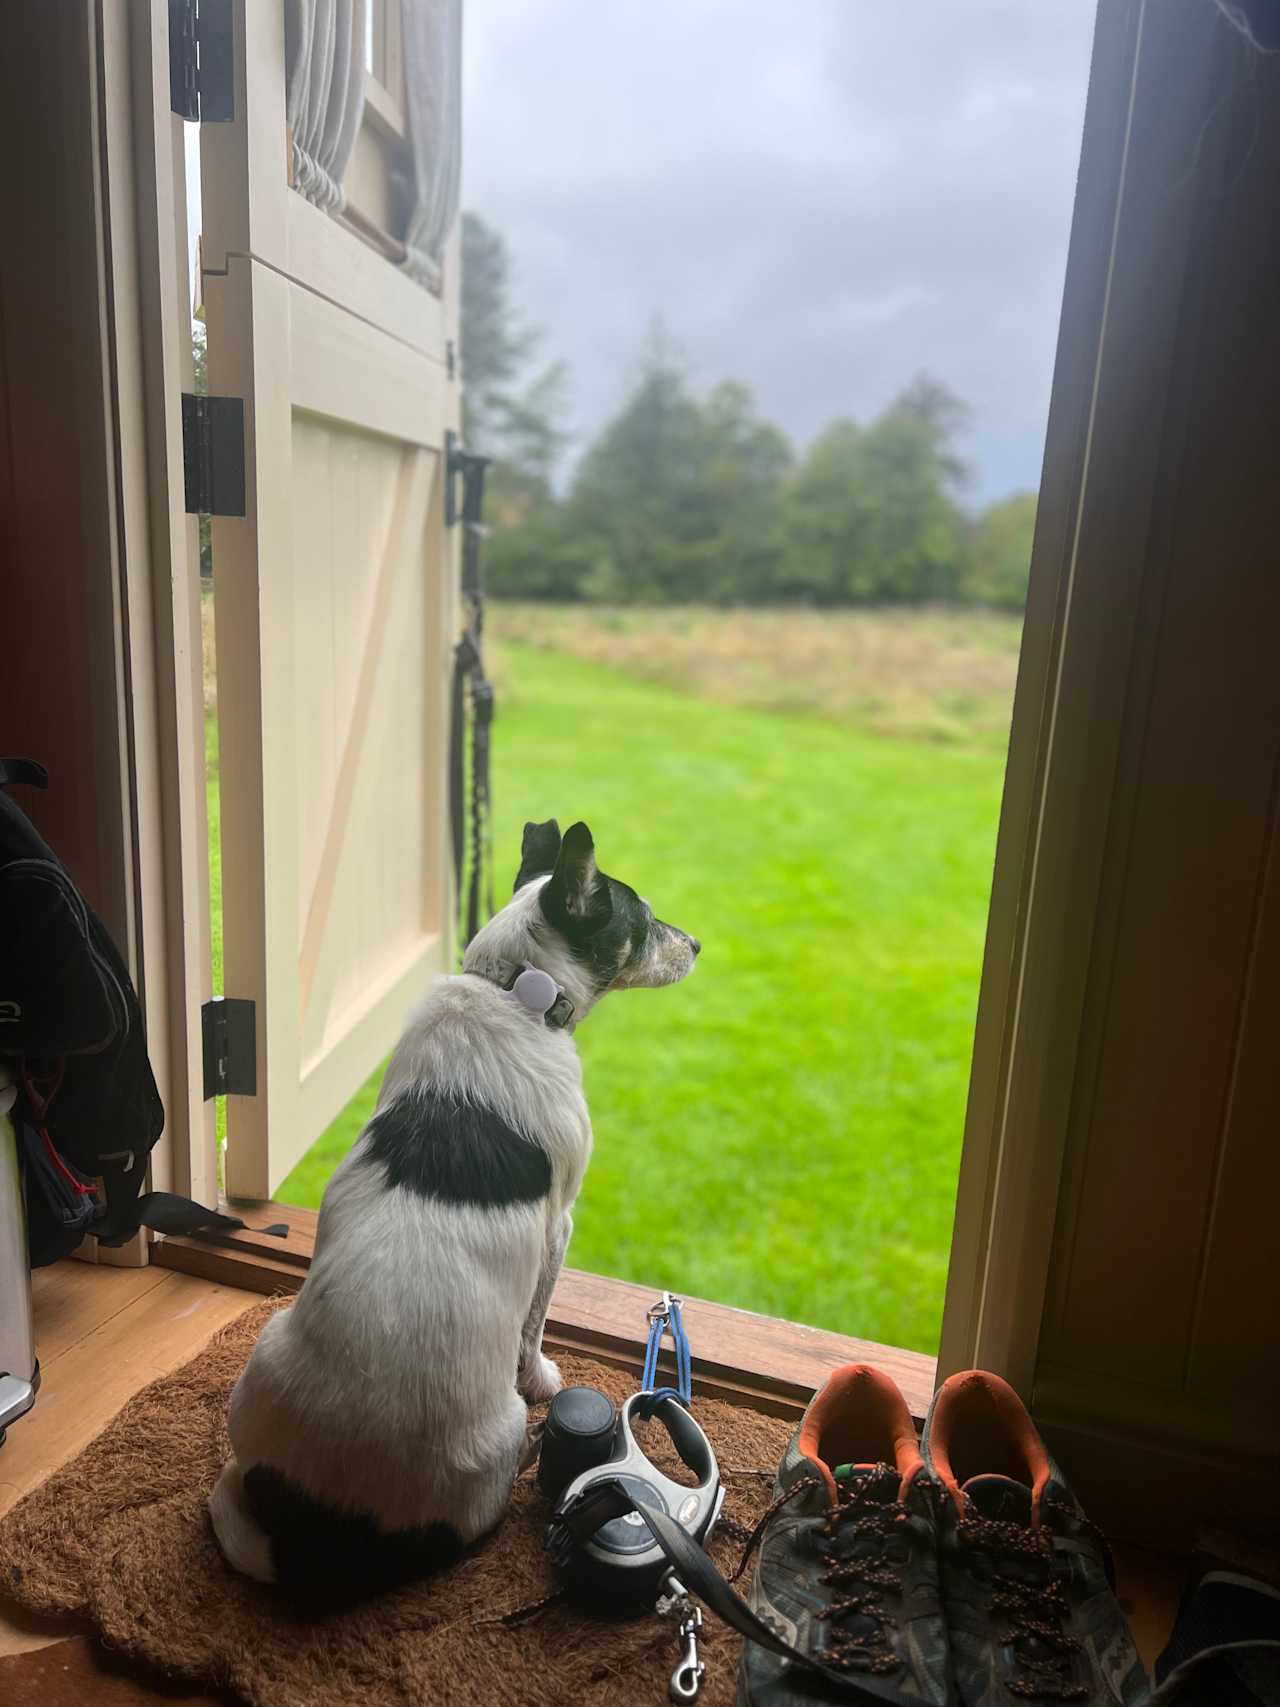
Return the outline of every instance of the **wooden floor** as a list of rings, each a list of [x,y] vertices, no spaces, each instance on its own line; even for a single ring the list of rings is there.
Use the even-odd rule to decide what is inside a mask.
[[[0,1454],[0,1514],[86,1445],[135,1392],[188,1359],[216,1331],[260,1299],[257,1294],[196,1279],[154,1266],[137,1269],[106,1267],[70,1260],[34,1272],[32,1282],[37,1354],[42,1377],[34,1411],[11,1426]],[[0,1657],[58,1640],[76,1625],[34,1625],[0,1605]]]
[[[218,1329],[260,1298],[257,1294],[158,1267],[125,1270],[67,1261],[33,1275],[36,1344],[43,1377],[35,1411],[12,1427],[0,1454],[0,1516],[41,1480],[80,1450],[136,1391],[189,1358]],[[1120,1594],[1144,1660],[1150,1665],[1167,1638],[1183,1577],[1179,1563],[1132,1548],[1116,1550]],[[62,1642],[63,1661],[50,1654],[50,1668],[71,1676],[90,1663],[87,1643],[66,1640],[85,1632],[73,1622],[36,1622],[0,1606],[0,1699],[15,1699],[6,1687],[4,1658]],[[135,1682],[119,1695],[103,1681],[102,1701],[207,1700]],[[59,1697],[47,1674],[38,1682],[32,1675],[30,1699],[51,1707]]]

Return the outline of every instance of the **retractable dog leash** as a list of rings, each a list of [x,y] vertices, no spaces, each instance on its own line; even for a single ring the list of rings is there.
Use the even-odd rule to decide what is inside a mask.
[[[703,1619],[646,1515],[660,1513],[699,1549],[709,1540],[723,1507],[724,1492],[716,1459],[706,1435],[691,1414],[691,1356],[678,1298],[666,1293],[648,1312],[649,1332],[641,1386],[616,1413],[607,1397],[593,1389],[566,1389],[553,1402],[544,1437],[540,1484],[557,1500],[543,1543],[574,1596],[589,1605],[640,1613],[651,1608],[660,1616],[675,1619],[682,1653],[668,1685],[673,1702],[694,1702],[706,1671],[697,1647]],[[684,1465],[698,1478],[693,1486],[677,1482],[656,1467],[636,1439],[633,1423],[652,1418],[661,1424]],[[675,1351],[676,1385],[659,1387],[657,1368],[662,1339],[669,1329]],[[585,1519],[605,1491],[621,1495],[600,1519]]]
[[[879,1680],[853,1678],[795,1647],[754,1612],[719,1572],[705,1550],[721,1514],[724,1498],[719,1469],[709,1441],[691,1414],[691,1358],[679,1300],[667,1292],[648,1312],[649,1330],[641,1390],[628,1398],[619,1414],[605,1394],[590,1388],[567,1388],[553,1400],[543,1439],[539,1485],[556,1502],[543,1541],[571,1593],[595,1609],[640,1614],[647,1610],[676,1619],[682,1653],[668,1685],[673,1703],[694,1703],[707,1670],[698,1650],[704,1617],[693,1593],[741,1635],[836,1686],[838,1700],[884,1704],[899,1698]],[[672,1481],[649,1460],[634,1436],[632,1421],[652,1416],[662,1423],[683,1463],[699,1479],[692,1487]],[[657,1387],[657,1365],[662,1339],[669,1328],[675,1350],[676,1387]]]

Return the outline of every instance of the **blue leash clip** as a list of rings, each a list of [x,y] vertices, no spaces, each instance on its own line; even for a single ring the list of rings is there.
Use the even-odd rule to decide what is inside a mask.
[[[645,1415],[651,1415],[654,1407],[661,1398],[671,1397],[690,1409],[692,1401],[691,1353],[682,1318],[682,1298],[664,1290],[661,1300],[648,1309],[649,1332],[641,1380],[641,1389],[648,1401],[643,1408]],[[663,1338],[668,1329],[672,1338],[676,1368],[676,1386],[657,1388],[656,1384],[659,1354]]]

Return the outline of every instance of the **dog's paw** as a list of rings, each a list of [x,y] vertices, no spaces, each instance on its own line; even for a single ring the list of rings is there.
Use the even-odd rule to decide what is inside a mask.
[[[518,1387],[521,1394],[529,1403],[534,1404],[549,1401],[561,1390],[563,1383],[558,1365],[540,1353],[532,1367],[521,1371]]]

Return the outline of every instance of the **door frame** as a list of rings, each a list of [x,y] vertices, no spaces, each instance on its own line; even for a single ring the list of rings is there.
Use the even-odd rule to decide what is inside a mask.
[[[149,1054],[166,1113],[166,1130],[151,1153],[148,1182],[213,1203],[217,1194],[212,1110],[204,1105],[200,1009],[209,985],[208,911],[195,522],[184,509],[180,394],[192,384],[181,125],[169,112],[168,24],[165,0],[78,0],[6,19],[8,60],[17,78],[38,54],[58,94],[50,120],[62,146],[36,150],[30,166],[46,223],[34,226],[15,205],[10,225],[29,291],[50,276],[51,314],[60,311],[63,293],[78,292],[74,336],[31,315],[21,322],[25,344],[21,399],[38,397],[33,454],[45,459],[47,490],[37,481],[23,499],[48,505],[58,493],[66,535],[45,559],[34,549],[18,565],[12,592],[18,630],[43,639],[24,647],[10,686],[22,698],[14,738],[52,768],[50,801],[34,810],[121,949],[143,1006]],[[127,1267],[147,1261],[147,1240],[140,1234],[115,1251],[86,1240],[77,1255]]]
[[[938,1364],[940,1378],[968,1366],[993,1369],[1032,1395],[1083,1030],[1086,985],[1092,961],[1108,951],[1111,924],[1101,910],[1108,832],[1124,813],[1135,782],[1118,764],[1126,703],[1144,666],[1140,622],[1143,588],[1161,551],[1160,420],[1178,407],[1175,326],[1198,303],[1192,162],[1215,145],[1203,118],[1223,63],[1217,9],[1174,0],[1184,15],[1173,27],[1147,27],[1155,0],[1100,0],[996,858]]]
[[[110,271],[107,298],[115,375],[119,546],[124,586],[125,662],[129,706],[133,848],[140,940],[135,971],[146,1018],[149,1048],[166,1112],[166,1132],[152,1154],[150,1184],[213,1205],[218,1195],[214,1105],[204,1099],[202,1007],[211,997],[212,965],[204,746],[198,523],[185,507],[181,395],[194,389],[183,121],[171,111],[167,0],[99,0],[104,212]]]

